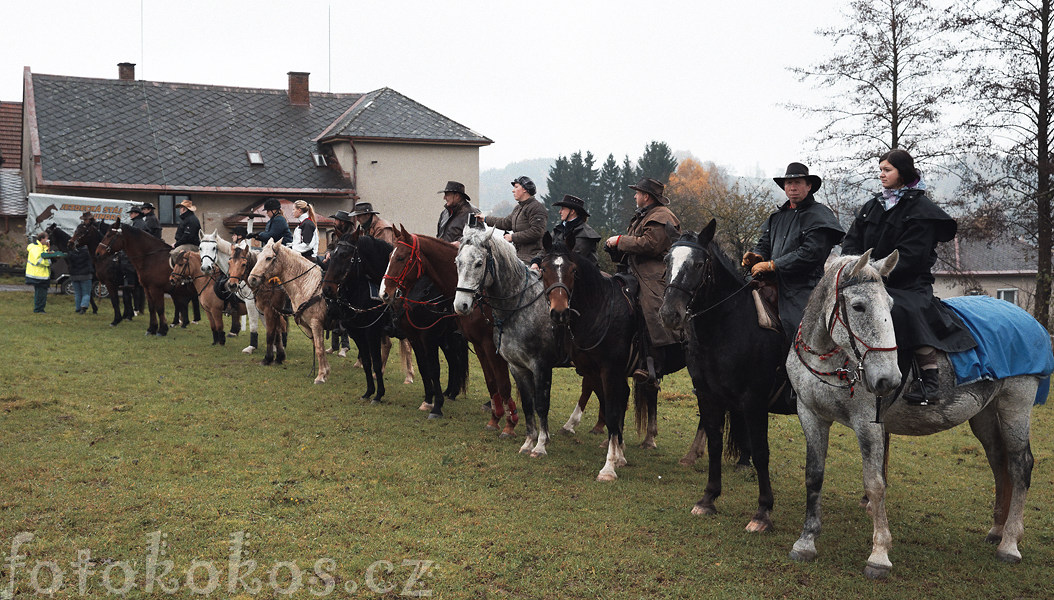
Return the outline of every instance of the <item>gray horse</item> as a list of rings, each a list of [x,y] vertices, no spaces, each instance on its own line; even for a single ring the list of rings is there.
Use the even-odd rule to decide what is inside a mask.
[[[519,452],[544,457],[549,439],[548,418],[553,367],[563,358],[554,337],[548,305],[542,298],[544,290],[539,274],[529,269],[517,258],[514,246],[489,229],[465,229],[456,260],[458,280],[453,306],[457,313],[468,316],[478,299],[487,303],[494,310],[494,334],[498,352],[508,363],[520,394],[527,433],[527,437]],[[540,422],[540,429],[535,423],[536,411]]]
[[[867,508],[873,519],[873,548],[864,572],[869,578],[887,577],[892,566],[888,554],[892,542],[886,514],[884,464],[890,434],[925,436],[968,422],[984,448],[995,479],[994,523],[986,540],[998,544],[997,556],[1008,563],[1021,561],[1017,545],[1023,533],[1023,512],[1033,464],[1029,440],[1030,414],[1040,379],[1035,375],[1023,375],[955,387],[955,372],[946,356],[940,360],[941,398],[950,399],[934,406],[913,406],[896,397],[901,377],[897,362],[896,342],[890,312],[892,301],[881,279],[892,271],[898,260],[898,252],[869,265],[870,251],[861,256],[835,257],[827,262],[825,275],[810,297],[793,350],[789,353],[786,364],[791,383],[798,394],[798,414],[807,442],[806,476],[807,506],[803,531],[790,552],[791,559],[809,561],[816,557],[815,541],[821,531],[820,502],[831,423],[838,422],[855,430],[861,451]]]

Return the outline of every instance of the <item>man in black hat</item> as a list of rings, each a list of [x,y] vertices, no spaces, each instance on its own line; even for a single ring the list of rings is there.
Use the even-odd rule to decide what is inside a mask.
[[[289,228],[288,223],[282,213],[280,201],[276,198],[269,198],[264,202],[263,207],[269,218],[269,220],[264,230],[249,236],[256,239],[266,245],[275,240],[279,241],[286,246],[291,246],[293,237]]]
[[[784,176],[773,178],[786,195],[787,201],[766,220],[759,240],[753,251],[745,253],[741,265],[750,269],[755,278],[774,280],[778,283],[778,305],[781,324],[788,339],[793,338],[800,323],[809,295],[822,276],[824,264],[834,246],[840,243],[845,233],[831,210],[815,200],[814,194],[822,185],[821,177],[810,174],[807,166],[794,162],[789,164]]]
[[[614,260],[620,264],[620,271],[629,270],[639,283],[638,301],[645,320],[645,364],[633,373],[637,381],[654,380],[662,370],[666,353],[664,347],[680,344],[680,340],[662,324],[659,314],[665,288],[665,256],[676,237],[680,235],[679,220],[668,207],[669,200],[664,194],[664,184],[652,178],[643,178],[635,185],[628,186],[635,191],[636,210],[624,235],[612,236],[604,243]]]
[[[553,229],[553,243],[561,242],[569,250],[597,265],[598,261],[596,249],[601,236],[586,222],[589,216],[583,200],[573,195],[565,195],[562,200],[553,204],[558,207],[561,220]],[[540,262],[540,257],[536,257],[534,262]]]
[[[145,229],[145,225],[143,219],[142,208],[138,205],[132,205],[128,210],[128,214],[130,218],[130,225],[137,229]]]
[[[535,198],[536,186],[530,178],[521,176],[511,182],[513,198],[518,203],[508,217],[501,218],[488,215],[484,220],[485,224],[511,232],[504,235],[505,240],[514,244],[518,258],[525,263],[530,263],[532,259],[543,254],[542,239],[545,233],[548,215],[545,205]]]
[[[154,213],[154,204],[147,202],[140,206],[142,212],[143,224],[142,229],[148,233],[160,239],[162,238],[162,229],[158,219]]]
[[[438,192],[444,195],[445,206],[439,218],[436,237],[452,243],[456,246],[459,244],[464,228],[468,224],[470,216],[481,212],[471,204],[470,199],[465,190],[464,184],[454,181],[448,181],[445,189]]]
[[[356,203],[350,216],[356,221],[358,229],[365,234],[394,246],[396,242],[394,226],[389,222],[379,217],[379,211],[374,210],[372,203],[362,201]]]

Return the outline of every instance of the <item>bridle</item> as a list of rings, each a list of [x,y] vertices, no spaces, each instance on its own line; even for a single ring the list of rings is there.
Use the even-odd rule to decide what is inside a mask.
[[[552,306],[551,293],[557,289],[563,289],[567,297],[568,310],[573,318],[568,321],[555,326],[566,328],[574,345],[579,351],[586,352],[594,350],[606,339],[612,323],[615,319],[611,318],[604,319],[601,317],[604,322],[604,327],[598,336],[596,342],[587,347],[580,346],[574,332],[571,320],[576,317],[580,317],[581,313],[571,306],[573,290],[563,282],[562,278],[547,286],[543,292],[550,307]],[[608,301],[607,311],[603,313],[598,312],[597,315],[610,314],[611,310],[611,296],[609,296]]]
[[[189,274],[189,259],[185,253],[180,256],[172,267],[172,273],[170,278],[174,284],[181,285],[189,283],[192,284],[199,278],[209,278],[212,276],[204,273],[195,277]],[[181,270],[177,272],[176,267],[180,267]]]
[[[715,281],[713,262],[709,249],[700,244],[689,241],[678,241],[670,246],[670,251],[677,247],[686,247],[703,252],[706,256],[702,269],[702,276],[699,283],[692,289],[672,281],[666,284],[663,294],[663,301],[665,302],[666,292],[671,288],[685,293],[688,297],[686,308],[685,323],[714,309],[735,297],[753,284],[753,280],[749,280],[742,286],[720,300],[699,311],[693,311],[692,307],[696,305],[699,291],[710,286]]]
[[[838,380],[847,382],[846,388],[850,391],[850,399],[854,396],[856,382],[864,380],[864,361],[870,352],[893,352],[898,350],[898,346],[886,347],[871,346],[853,331],[849,322],[847,305],[842,290],[857,284],[849,283],[842,287],[841,282],[842,274],[848,262],[837,271],[835,283],[835,301],[831,314],[827,320],[827,331],[832,340],[835,324],[841,324],[849,336],[851,354],[837,344],[828,352],[820,352],[808,346],[802,338],[802,329],[800,324],[794,342],[794,350],[804,367],[824,384],[842,388],[825,380],[823,376],[835,376]],[[802,354],[802,350],[824,361],[841,354],[846,355],[841,367],[828,371],[822,371],[809,365]],[[848,368],[854,357],[857,363],[855,369]],[[862,353],[857,343],[865,349]]]
[[[547,293],[544,289],[531,299],[523,302],[523,296],[531,286],[530,275],[530,270],[527,266],[520,263],[524,271],[524,278],[523,287],[518,291],[506,296],[498,296],[488,295],[483,292],[487,286],[488,277],[493,281],[497,280],[496,264],[492,250],[489,246],[477,246],[486,250],[487,254],[484,269],[484,273],[475,289],[457,286],[455,290],[473,295],[473,305],[477,302],[488,305],[497,310],[512,313],[516,312],[531,305]],[[509,308],[495,306],[494,301],[505,301],[516,298],[516,306]]]
[[[385,272],[383,280],[392,281],[397,291],[402,292],[405,296],[409,291],[409,284],[406,283],[406,279],[412,269],[416,268],[416,274],[415,281],[420,278],[423,271],[423,263],[420,252],[418,235],[412,233],[411,238],[412,243],[409,244],[402,240],[396,240],[397,245],[401,245],[410,249],[410,254],[399,274],[393,277]]]

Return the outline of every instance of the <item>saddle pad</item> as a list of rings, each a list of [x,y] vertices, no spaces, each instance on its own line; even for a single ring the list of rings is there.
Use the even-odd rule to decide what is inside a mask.
[[[984,379],[999,379],[1019,375],[1035,375],[1043,377],[1035,404],[1044,404],[1049,390],[1049,376],[1054,370],[1054,359],[1050,335],[1029,313],[1012,303],[987,296],[966,296],[946,299],[942,302],[959,316],[970,331],[977,343],[976,348],[956,353],[948,353],[956,372],[957,384],[961,385]]]

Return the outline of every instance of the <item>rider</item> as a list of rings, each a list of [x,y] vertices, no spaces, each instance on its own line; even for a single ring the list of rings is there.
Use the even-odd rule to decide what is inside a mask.
[[[886,288],[894,300],[891,314],[899,348],[903,351],[912,351],[920,373],[903,396],[907,402],[920,405],[939,402],[938,350],[953,352],[966,350],[977,345],[972,336],[955,313],[943,305],[932,293],[934,278],[931,270],[937,259],[936,248],[938,243],[953,240],[957,230],[956,221],[932,201],[925,192],[925,186],[910,154],[898,148],[881,155],[879,177],[883,190],[860,208],[842,243],[842,253],[857,255],[872,247],[872,256],[877,259],[887,256],[894,250],[899,250],[899,259],[894,269],[886,278]]]
[[[361,201],[356,203],[350,215],[356,222],[358,230],[365,234],[377,239],[381,240],[393,246],[395,245],[395,233],[394,226],[387,221],[379,217],[380,213],[373,208],[371,202],[363,202]]]
[[[679,220],[668,207],[669,200],[664,194],[664,184],[652,178],[642,178],[637,184],[628,186],[635,191],[634,197],[637,208],[625,234],[612,236],[606,240],[605,247],[619,265],[620,272],[629,271],[638,281],[640,286],[638,301],[643,314],[645,325],[642,337],[645,349],[641,354],[647,368],[639,368],[632,374],[637,381],[656,381],[656,373],[661,373],[667,347],[678,345],[680,341],[660,322],[659,313],[665,289],[664,275],[665,269],[664,258],[675,238],[680,236]]]
[[[146,202],[140,206],[143,217],[143,225],[141,228],[148,233],[159,239],[162,239],[162,228],[154,212],[155,207],[152,203]]]
[[[201,228],[200,222],[195,213],[197,209],[189,198],[184,200],[179,204],[180,216],[180,221],[175,232],[174,245],[175,247],[173,251],[180,250],[198,251],[199,247]]]
[[[746,252],[742,258],[742,266],[749,268],[756,278],[774,277],[778,285],[778,309],[784,333],[788,338],[793,338],[801,321],[802,315],[810,293],[822,277],[824,264],[833,247],[844,237],[844,231],[831,210],[815,200],[814,195],[822,184],[821,178],[811,174],[804,164],[793,162],[788,165],[784,176],[772,178],[787,196],[787,201],[767,219],[762,229],[762,235],[752,252]]]
[[[318,251],[319,242],[316,224],[316,216],[313,206],[303,200],[294,201],[294,218],[301,219],[292,236],[292,249],[310,260],[314,261]]]
[[[464,229],[468,223],[471,216],[481,212],[471,204],[471,199],[466,193],[464,184],[454,181],[448,181],[445,189],[438,192],[444,195],[445,206],[439,218],[436,237],[458,246]]]
[[[284,245],[288,246],[292,244],[292,234],[289,228],[286,220],[282,213],[280,201],[276,198],[267,198],[262,206],[270,219],[263,231],[253,234],[249,237],[259,240],[265,245],[274,240],[278,240]]]
[[[525,263],[530,263],[532,259],[543,254],[542,239],[546,231],[548,214],[545,205],[535,198],[536,186],[532,180],[526,176],[521,176],[511,182],[513,197],[517,204],[508,217],[501,218],[490,216],[484,218],[484,224],[508,231],[504,236],[505,240],[514,244],[518,258]]]
[[[559,214],[562,221],[553,228],[553,243],[559,242],[564,243],[568,250],[576,253],[590,262],[595,266],[598,262],[596,249],[601,237],[587,222],[589,215],[583,200],[573,195],[565,195],[561,201],[554,203],[555,207],[560,207]],[[573,247],[566,242],[573,239]]]

